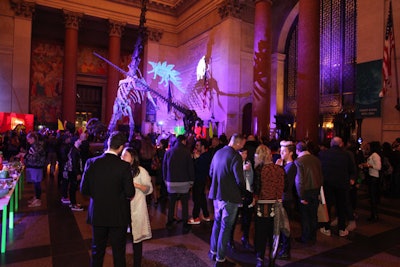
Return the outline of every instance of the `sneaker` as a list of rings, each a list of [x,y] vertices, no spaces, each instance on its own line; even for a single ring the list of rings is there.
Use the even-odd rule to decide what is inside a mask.
[[[83,211],[83,209],[80,204],[74,204],[76,205],[71,205],[71,210],[74,211]]]
[[[200,218],[196,218],[194,219],[192,218],[188,220],[188,224],[193,225],[201,224],[199,223],[201,222]]]
[[[211,217],[203,217],[203,220],[207,222],[210,222],[211,221]]]
[[[349,222],[346,228],[347,231],[352,231],[356,229],[356,223],[354,219],[353,221],[349,221]]]
[[[208,258],[213,261],[216,261],[216,252],[209,251],[208,254]]]
[[[339,236],[341,237],[345,237],[349,235],[349,234],[348,230],[339,230]]]
[[[66,204],[66,205],[71,203],[71,202],[69,198],[61,198],[61,200],[62,204]]]
[[[320,232],[325,235],[327,236],[331,236],[331,230],[328,230],[323,227],[321,229],[320,227]]]
[[[32,201],[28,206],[29,207],[37,207],[41,206],[41,201],[40,199],[36,199]]]
[[[30,204],[36,200],[37,198],[35,196],[31,198],[26,202],[29,204]]]

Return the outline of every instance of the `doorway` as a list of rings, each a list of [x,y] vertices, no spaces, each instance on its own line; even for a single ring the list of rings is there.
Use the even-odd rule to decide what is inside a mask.
[[[248,136],[252,134],[251,130],[252,114],[252,103],[248,103],[243,107],[242,126],[242,134]]]
[[[97,118],[101,119],[102,115],[102,93],[103,87],[94,85],[77,84],[76,105],[76,128],[85,127],[88,120],[92,118]]]

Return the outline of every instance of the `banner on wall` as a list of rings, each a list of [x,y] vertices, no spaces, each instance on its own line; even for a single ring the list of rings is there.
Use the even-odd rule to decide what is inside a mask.
[[[28,114],[10,113],[0,112],[0,132],[5,132],[11,130],[12,130],[17,126],[21,124],[25,126],[26,128],[26,132],[33,131],[34,129],[34,115],[32,114]]]
[[[146,122],[155,123],[157,120],[157,111],[153,104],[152,105],[151,101],[146,101]],[[157,104],[157,98],[154,98],[154,103]]]
[[[356,95],[355,99],[356,107],[355,114],[356,118],[377,117],[381,117],[381,100],[379,96],[382,86],[382,60],[377,60],[358,64],[357,63]]]

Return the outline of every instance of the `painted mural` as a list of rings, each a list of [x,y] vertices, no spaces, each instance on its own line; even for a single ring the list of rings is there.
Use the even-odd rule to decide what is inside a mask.
[[[62,102],[62,83],[63,71],[64,49],[62,44],[52,43],[41,40],[37,40],[32,42],[32,57],[31,74],[30,97],[30,113],[34,114],[36,124],[56,124],[58,119],[62,119],[62,112],[61,108]],[[93,51],[106,55],[106,50],[98,49],[94,47],[82,46],[78,46],[77,72],[81,74],[94,75],[106,75],[107,71],[107,64],[93,55]]]
[[[30,113],[34,114],[35,120],[37,124],[56,123],[61,114],[62,77],[63,69],[63,58],[64,54],[62,45],[54,43],[49,43],[33,41],[32,46],[31,83],[30,90]]]
[[[93,55],[93,51],[95,51],[100,54],[106,57],[107,53],[105,50],[101,50],[95,47],[79,46],[78,51],[78,73],[88,74],[95,75],[106,75],[107,73],[107,63],[103,61],[97,57]]]

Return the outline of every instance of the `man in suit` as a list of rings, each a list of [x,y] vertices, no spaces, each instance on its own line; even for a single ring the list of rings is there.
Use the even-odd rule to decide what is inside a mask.
[[[120,159],[119,155],[122,151],[127,139],[125,134],[120,132],[113,132],[110,136],[107,143],[108,149],[100,156],[93,158],[87,160],[81,183],[81,193],[90,197],[90,203],[88,209],[87,223],[92,224],[92,254],[91,267],[102,267],[108,238],[109,238],[113,253],[114,266],[122,267],[126,266],[125,254],[126,240],[126,230],[129,223],[129,201],[135,196],[135,191],[132,180],[129,163]]]
[[[355,165],[350,153],[349,153],[342,149],[343,145],[343,141],[340,137],[336,136],[332,138],[329,149],[319,153],[319,158],[321,162],[323,177],[324,190],[329,216],[331,207],[334,205],[338,219],[339,236],[344,237],[349,234],[345,224],[346,216],[347,203],[350,187],[350,179],[354,177],[355,173]],[[324,227],[320,230],[324,235],[331,236],[330,222],[324,223]]]
[[[302,232],[301,237],[294,239],[298,242],[308,244],[315,244],[316,240],[316,234],[318,222],[317,223],[318,198],[323,181],[321,165],[320,160],[309,152],[307,145],[303,142],[299,142],[296,146],[296,153],[299,157],[294,161],[297,168],[297,173],[295,179],[296,190],[300,201],[299,208],[301,219]]]
[[[210,242],[210,250],[208,255],[212,260],[216,260],[215,266],[222,266],[226,265],[225,250],[231,235],[232,228],[234,224],[239,204],[242,204],[242,196],[244,196],[245,182],[243,172],[243,161],[241,155],[237,152],[244,146],[245,140],[240,134],[233,134],[228,145],[218,150],[212,160],[209,172],[212,182],[209,192],[209,198],[213,199],[214,211],[214,222]]]

